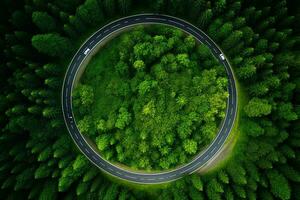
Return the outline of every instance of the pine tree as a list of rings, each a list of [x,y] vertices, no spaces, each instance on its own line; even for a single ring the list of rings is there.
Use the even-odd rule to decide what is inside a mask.
[[[32,16],[32,20],[35,25],[43,32],[51,32],[56,30],[56,23],[53,17],[48,14],[49,13],[43,12],[35,11],[37,12],[33,12]]]
[[[42,34],[33,36],[32,41],[32,45],[40,52],[46,54],[50,56],[64,57],[70,54],[72,49],[72,45],[70,41],[66,38],[61,36],[60,35],[51,33],[52,34]]]
[[[274,195],[275,196],[282,199],[290,199],[291,193],[290,187],[287,180],[286,180],[284,176],[277,171],[275,170],[273,170],[268,172],[268,177],[270,182],[271,188],[271,190]]]

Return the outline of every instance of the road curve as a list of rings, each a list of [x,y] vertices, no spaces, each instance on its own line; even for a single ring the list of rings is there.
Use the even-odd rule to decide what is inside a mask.
[[[65,123],[70,134],[76,144],[81,151],[89,160],[103,171],[116,177],[132,182],[144,184],[154,184],[172,181],[194,172],[205,165],[210,160],[214,157],[223,146],[232,129],[236,117],[237,109],[237,90],[233,72],[229,63],[219,47],[203,32],[199,29],[186,21],[171,16],[156,14],[140,14],[119,19],[107,25],[100,29],[95,33],[82,45],[73,58],[66,72],[62,90],[62,109]],[[225,118],[217,135],[211,145],[188,163],[175,169],[156,173],[133,171],[121,168],[109,162],[103,158],[97,153],[80,133],[75,121],[72,109],[72,92],[77,74],[83,62],[98,44],[105,40],[108,36],[120,30],[138,24],[162,24],[176,27],[192,35],[200,42],[208,46],[212,53],[224,67],[226,71],[229,80],[228,85],[229,98],[228,99]]]

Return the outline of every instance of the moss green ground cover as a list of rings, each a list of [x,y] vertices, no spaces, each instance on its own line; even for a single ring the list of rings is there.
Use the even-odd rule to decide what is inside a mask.
[[[216,136],[219,124],[225,115],[226,102],[228,97],[226,73],[224,69],[212,55],[207,47],[197,43],[193,37],[173,28],[155,25],[147,27],[139,27],[122,34],[111,41],[93,57],[82,77],[80,83],[73,93],[76,121],[81,132],[90,138],[94,140],[100,152],[106,159],[124,164],[134,168],[151,170],[168,169],[187,162],[195,155],[205,148]]]

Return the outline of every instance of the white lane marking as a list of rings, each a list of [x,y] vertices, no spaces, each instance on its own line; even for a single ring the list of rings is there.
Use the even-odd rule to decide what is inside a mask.
[[[75,70],[75,66],[73,66],[71,72],[72,75],[74,70]],[[74,64],[77,65],[77,63]]]
[[[108,170],[113,171],[111,167],[108,167]]]
[[[196,32],[194,30],[189,27],[186,28],[193,32]]]
[[[191,28],[189,27],[186,28],[188,29],[193,32],[193,33],[197,35],[202,39],[203,39],[203,36],[199,34]]]
[[[69,107],[68,101],[67,103],[67,99],[65,102],[65,106],[67,109],[67,113],[69,109],[68,105]]]
[[[136,177],[130,176],[126,174],[125,173],[125,177],[132,178],[132,179],[136,179]]]
[[[135,21],[139,21],[140,19],[141,18],[136,18]]]
[[[145,19],[152,20],[157,20],[159,19],[155,18],[148,17]]]
[[[233,85],[232,79],[230,78],[229,77],[231,85]]]
[[[214,47],[213,50],[216,54],[217,52],[217,51]]]
[[[116,171],[117,174],[121,175],[123,174],[118,171]]]
[[[96,158],[93,154],[92,157],[96,160],[97,160],[97,156]]]
[[[85,151],[88,153],[90,153],[89,149],[85,147]]]
[[[82,147],[83,145],[83,144],[81,140],[79,140],[79,143]]]
[[[75,135],[76,139],[78,139],[78,135],[76,133]]]
[[[101,166],[105,166],[104,165],[101,161],[100,164]]]
[[[97,39],[102,36],[102,34],[100,34],[96,37]]]
[[[228,76],[229,72],[226,66],[225,67],[225,69]],[[225,65],[226,61],[222,61],[223,65]]]
[[[94,40],[93,40],[88,44],[92,45],[94,42]]]
[[[208,153],[204,158],[204,160],[208,157],[209,157]]]
[[[233,114],[233,108],[231,108],[230,116],[231,115]]]
[[[70,125],[73,130],[74,128],[74,126],[72,124]]]
[[[71,78],[68,78],[67,85],[69,85],[71,81]]]
[[[183,26],[182,24],[172,20],[166,20],[172,23],[174,23],[178,25]]]
[[[114,25],[112,28],[118,27],[120,24],[116,24],[118,25]]]
[[[189,168],[188,168],[185,170],[180,172],[180,174],[184,174],[185,172],[189,170]]]
[[[105,33],[109,31],[109,29],[107,29],[103,32]]]
[[[224,135],[222,135],[221,138],[221,140],[226,136]]]
[[[212,150],[211,152],[213,152],[217,147],[216,145]]]
[[[124,21],[125,24],[129,22],[128,21]]]

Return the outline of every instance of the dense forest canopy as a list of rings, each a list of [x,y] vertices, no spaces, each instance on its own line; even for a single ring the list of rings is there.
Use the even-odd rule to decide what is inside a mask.
[[[123,163],[134,168],[145,169],[168,169],[187,162],[209,144],[217,134],[220,122],[224,119],[228,94],[227,89],[227,80],[224,67],[220,65],[204,44],[198,44],[193,36],[184,34],[181,30],[160,25],[150,25],[146,27],[141,26],[133,30],[129,30],[106,44],[105,48],[98,51],[86,68],[79,86],[75,90],[73,103],[76,113],[75,117],[81,132],[92,139],[97,146],[100,152],[106,159]]]
[[[299,68],[300,60],[299,48],[300,44],[300,9],[299,2],[283,0],[218,0],[214,1],[200,0],[57,0],[22,0],[18,1],[2,0],[0,4],[0,71],[1,82],[0,105],[0,124],[1,128],[0,143],[0,189],[1,199],[140,199],[193,199],[197,200],[206,199],[300,199],[300,125],[299,121],[300,111],[300,72]],[[176,181],[165,186],[142,190],[136,187],[129,187],[105,176],[82,155],[73,143],[65,126],[61,110],[61,90],[63,77],[73,55],[87,37],[107,23],[120,17],[143,12],[162,13],[176,16],[187,20],[203,30],[221,47],[232,65],[239,85],[239,113],[236,143],[228,159],[220,166],[209,174],[195,174]],[[143,66],[141,62],[136,62],[136,68]]]

